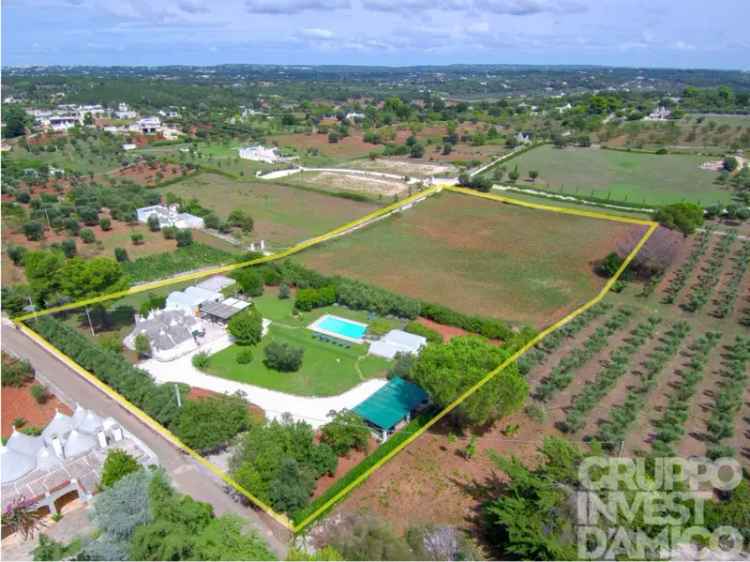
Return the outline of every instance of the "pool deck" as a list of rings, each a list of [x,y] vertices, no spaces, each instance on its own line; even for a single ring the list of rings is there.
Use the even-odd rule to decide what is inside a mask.
[[[333,318],[348,323],[360,326],[366,330],[368,324],[348,319],[332,314],[324,314],[306,327],[313,331],[339,340],[346,341],[351,343],[360,344],[364,343],[364,338],[355,338],[348,336],[322,328],[319,324],[329,318]]]

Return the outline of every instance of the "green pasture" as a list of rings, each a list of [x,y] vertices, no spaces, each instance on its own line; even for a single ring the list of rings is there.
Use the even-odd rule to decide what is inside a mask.
[[[577,148],[559,149],[549,145],[545,145],[525,153],[505,164],[510,171],[517,165],[520,177],[516,184],[520,187],[540,188],[575,195],[650,205],[657,205],[686,201],[707,205],[719,202],[726,203],[731,202],[731,189],[716,183],[717,173],[699,169],[700,164],[712,158],[694,155],[654,155],[588,148]],[[539,176],[535,182],[530,181],[528,172],[532,170],[538,171]]]

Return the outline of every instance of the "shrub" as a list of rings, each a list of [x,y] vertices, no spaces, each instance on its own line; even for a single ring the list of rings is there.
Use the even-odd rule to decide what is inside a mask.
[[[118,247],[117,246],[114,250],[114,254],[115,258],[118,263],[128,262],[129,258],[127,252],[124,248]]]
[[[71,217],[64,221],[64,227],[71,236],[78,236],[80,229],[80,225],[77,219]]]
[[[92,207],[85,206],[78,209],[78,214],[79,218],[84,224],[88,226],[92,226],[97,224],[99,219],[97,209]]]
[[[45,404],[49,396],[46,386],[39,384],[33,384],[30,390],[32,396],[38,404]]]
[[[250,420],[247,401],[239,394],[229,395],[211,396],[203,398],[187,400],[180,411],[173,429],[177,436],[191,447],[203,451],[214,450],[218,447],[223,445],[240,432],[250,428]]]
[[[101,488],[105,489],[110,487],[127,475],[142,469],[140,465],[135,458],[123,450],[118,449],[114,449],[109,451],[103,465],[100,484]]]
[[[4,362],[0,374],[2,386],[20,387],[34,379],[34,369],[28,361],[24,360],[17,360],[10,362]]]
[[[388,332],[391,328],[390,324],[386,319],[379,318],[369,323],[367,329],[368,333],[377,336],[381,336]]]
[[[538,404],[532,403],[525,407],[524,411],[529,418],[538,423],[543,423],[546,418],[546,413],[543,407]]]
[[[234,278],[240,287],[243,293],[251,297],[257,297],[262,295],[264,291],[264,281],[260,273],[256,269],[248,268],[240,270],[234,274]]]
[[[283,300],[288,299],[289,299],[291,295],[291,291],[288,284],[284,283],[282,283],[279,287],[278,298]]]
[[[157,215],[153,214],[148,217],[147,221],[147,225],[150,231],[155,232],[159,231],[161,227],[159,219]]]
[[[168,226],[161,229],[163,237],[166,239],[174,239],[176,238],[177,228],[173,226]]]
[[[106,335],[99,338],[99,342],[102,347],[114,353],[121,353],[123,345],[121,340],[119,336],[115,334]]]
[[[299,370],[302,363],[304,352],[304,348],[300,347],[295,347],[285,342],[277,342],[273,341],[268,344],[264,350],[265,359],[264,363],[268,368],[283,372],[293,372]]]
[[[44,235],[44,227],[42,223],[38,221],[31,221],[23,224],[23,232],[28,241],[38,241],[43,239]]]
[[[16,266],[21,266],[23,263],[23,259],[27,251],[26,247],[19,245],[12,245],[8,247],[7,252],[8,256]]]
[[[614,276],[624,261],[624,259],[614,252],[610,252],[597,266],[596,269],[599,274],[605,277],[610,278]]]
[[[75,239],[66,239],[61,243],[61,247],[66,258],[70,258],[74,257],[77,253],[77,248]]]
[[[89,244],[95,242],[95,235],[93,231],[89,228],[85,228],[80,231],[80,237],[84,243]]]
[[[309,311],[315,308],[332,305],[336,302],[337,298],[336,289],[332,286],[328,286],[317,289],[313,288],[308,288],[300,289],[297,293],[294,306],[297,310],[304,311]]]
[[[208,353],[204,352],[201,352],[194,354],[191,361],[193,366],[200,369],[206,368],[208,366],[210,358]]]
[[[178,229],[175,236],[177,243],[177,247],[185,247],[191,245],[193,242],[192,234],[191,230],[187,229]]]
[[[18,203],[27,204],[31,201],[31,196],[29,192],[25,191],[19,191],[16,195],[16,200]]]
[[[321,441],[328,444],[332,449],[336,455],[341,456],[345,454],[353,448],[362,451],[367,451],[368,442],[370,434],[370,429],[359,415],[352,411],[348,410],[342,410],[336,414],[332,421],[324,425],[321,429]]]
[[[133,232],[129,235],[131,240],[134,245],[139,245],[143,244],[144,240],[144,236],[142,233],[138,232]]]
[[[134,343],[135,345],[135,351],[138,353],[139,357],[147,357],[151,355],[152,351],[150,342],[147,336],[143,333],[136,335]]]
[[[253,353],[252,349],[248,348],[243,348],[245,349],[240,350],[236,357],[237,364],[248,364],[252,362],[253,358]]]
[[[237,314],[230,319],[228,325],[228,330],[238,345],[254,345],[261,341],[262,333],[262,315],[253,307],[249,309]]]
[[[228,215],[227,223],[232,226],[241,228],[243,232],[248,233],[252,231],[254,227],[254,219],[241,209],[235,209]]]
[[[660,208],[654,215],[654,220],[671,230],[677,230],[686,236],[691,234],[704,223],[704,214],[701,206],[690,203],[676,203]]]
[[[99,224],[100,228],[104,231],[108,231],[111,230],[111,219],[107,217],[101,217],[99,220]]]
[[[411,321],[404,327],[404,331],[413,334],[425,337],[429,343],[442,343],[444,338],[436,331],[416,321]]]

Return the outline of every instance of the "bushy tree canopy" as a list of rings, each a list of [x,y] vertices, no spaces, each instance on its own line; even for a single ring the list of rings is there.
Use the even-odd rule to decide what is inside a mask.
[[[439,407],[443,407],[451,403],[465,391],[502,363],[508,356],[508,351],[492,345],[483,338],[475,336],[454,337],[450,342],[442,344],[429,344],[420,354],[412,371],[413,380],[425,390]],[[517,367],[513,363],[491,379],[461,404],[456,410],[459,421],[470,424],[483,424],[493,421],[516,411],[522,406],[528,393],[528,385],[518,372]]]

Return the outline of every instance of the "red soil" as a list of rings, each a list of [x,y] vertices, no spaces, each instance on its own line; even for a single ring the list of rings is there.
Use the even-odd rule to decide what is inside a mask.
[[[324,493],[327,489],[341,478],[350,470],[366,458],[367,453],[355,450],[351,450],[346,456],[339,457],[337,469],[333,476],[327,475],[322,476],[317,482],[313,494],[313,498],[316,498]],[[378,443],[375,439],[371,437],[368,446],[368,451],[372,452],[377,448]]]
[[[150,166],[144,163],[140,163],[129,166],[120,168],[111,174],[113,176],[126,178],[142,185],[155,185],[158,181],[156,176],[160,171],[163,177],[160,181],[165,181],[181,174],[180,166],[167,164]]]
[[[417,320],[418,323],[439,333],[443,337],[443,341],[449,341],[454,337],[470,335],[472,334],[463,329],[457,327],[440,324],[424,317],[418,317]],[[499,345],[503,342],[499,340],[489,340],[494,345]]]
[[[30,389],[34,382],[18,388],[3,386],[1,392],[2,412],[1,416],[2,422],[2,437],[7,439],[12,433],[12,424],[15,419],[20,417],[26,419],[26,424],[22,427],[32,427],[43,428],[50,422],[57,410],[68,415],[72,414],[71,410],[55,396],[51,395],[44,404],[38,404],[31,394]]]
[[[191,391],[187,394],[188,399],[197,400],[208,397],[217,396],[221,396],[224,394],[207,389],[195,387],[191,387]],[[248,403],[248,409],[252,419],[259,422],[265,419],[265,411],[257,405]]]

